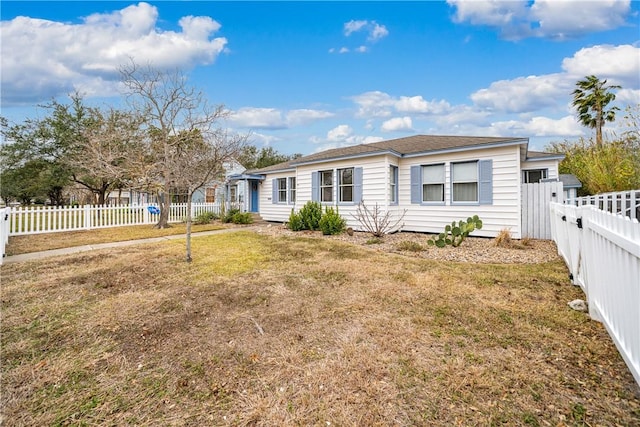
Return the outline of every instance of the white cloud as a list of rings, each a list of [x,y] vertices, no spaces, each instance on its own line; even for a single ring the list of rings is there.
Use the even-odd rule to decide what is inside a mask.
[[[309,124],[321,120],[334,117],[334,113],[322,110],[306,109],[299,109],[291,110],[285,113],[279,109],[273,108],[244,107],[233,111],[228,119],[238,127],[254,129],[282,129]]]
[[[552,137],[569,137],[582,134],[583,129],[576,120],[574,116],[567,116],[557,119],[541,116],[537,116],[525,121],[518,121],[514,120],[506,121],[499,121],[491,124],[490,128],[492,133],[496,135],[511,136]]]
[[[350,126],[342,124],[328,131],[327,136],[328,141],[343,141],[353,134],[353,130]]]
[[[455,9],[454,22],[468,22],[474,25],[483,25],[498,29],[503,37],[509,39],[519,39],[529,37],[543,37],[555,39],[561,39],[577,37],[590,33],[612,29],[624,25],[630,11],[630,0],[596,0],[592,1],[576,0],[535,0],[531,2],[527,0],[491,0],[487,1],[467,0],[447,0],[447,3]]]
[[[479,107],[496,112],[517,113],[533,111],[547,107],[555,107],[558,101],[558,95],[562,93],[568,94],[572,89],[573,84],[563,74],[548,74],[550,75],[521,77],[511,80],[502,80],[492,83],[488,88],[479,90],[471,95],[472,101]]]
[[[622,104],[633,105],[640,105],[640,89],[628,89],[622,88],[616,92],[616,101]]]
[[[531,7],[530,12],[531,21],[540,25],[535,31],[536,35],[561,39],[574,37],[590,33],[608,30],[624,25],[630,10],[630,0],[603,0],[589,1],[579,0],[569,1],[547,0],[536,0]]]
[[[361,44],[356,48],[343,47],[339,49],[333,48],[329,48],[329,53],[346,53],[351,52],[364,53],[370,50],[370,45],[375,43],[389,35],[389,31],[385,26],[374,21],[362,20],[352,20],[343,24],[343,32],[346,37],[349,37],[356,33],[364,33],[367,37],[363,40],[366,44]]]
[[[238,126],[246,128],[269,129],[282,129],[288,127],[283,119],[281,111],[273,108],[263,108],[245,107],[231,113],[229,120]]]
[[[640,73],[640,47],[634,46],[628,44],[615,46],[609,45],[598,45],[581,49],[570,58],[565,58],[562,63],[562,67],[570,77],[576,80],[587,75],[595,75],[601,78],[610,78],[613,83],[625,86],[637,86]]]
[[[118,67],[128,62],[130,57],[140,64],[149,62],[159,68],[189,68],[197,64],[211,64],[225,48],[227,41],[224,37],[211,38],[212,34],[220,29],[220,24],[209,17],[183,17],[179,22],[182,31],[166,31],[155,28],[159,18],[156,6],[142,2],[111,13],[90,15],[79,24],[64,23],[26,17],[20,17],[0,23],[0,33],[2,40],[2,72],[3,104],[32,103],[81,89],[87,95],[114,95],[119,78]]]
[[[367,135],[358,135],[354,134],[354,130],[349,125],[343,124],[335,127],[327,132],[326,138],[312,137],[310,138],[310,142],[317,146],[316,152],[327,150],[329,149],[376,142],[383,141],[382,137]]]
[[[388,120],[382,123],[381,128],[382,132],[407,131],[412,131],[412,121],[411,117],[406,116],[404,117],[396,117]]]
[[[372,27],[369,34],[368,39],[370,41],[374,42],[387,36],[388,36],[389,32],[385,26],[381,25],[374,21],[372,21]]]
[[[379,91],[370,91],[350,98],[359,106],[356,116],[364,118],[387,117],[391,116],[395,112],[402,113],[425,114],[443,114],[451,109],[449,103],[443,100],[426,101],[422,96],[414,96],[410,97],[406,96],[394,97],[386,93]]]
[[[344,32],[345,36],[349,36],[353,33],[361,30],[368,25],[368,21],[364,20],[352,20],[344,24]]]
[[[294,110],[290,110],[286,115],[286,120],[288,125],[291,126],[305,125],[316,121],[325,119],[330,118],[335,116],[335,114],[327,111],[308,109],[298,109]]]

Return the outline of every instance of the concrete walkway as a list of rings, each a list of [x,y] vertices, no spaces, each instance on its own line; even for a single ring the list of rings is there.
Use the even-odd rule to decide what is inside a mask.
[[[185,239],[186,234],[179,234],[152,238],[104,243],[92,245],[87,245],[36,252],[22,254],[4,257],[2,264],[7,264],[34,260],[63,255],[85,252],[95,250],[121,247],[158,242],[170,240]],[[246,230],[252,230],[257,227],[247,227],[227,228],[223,229],[192,233],[193,238]]]

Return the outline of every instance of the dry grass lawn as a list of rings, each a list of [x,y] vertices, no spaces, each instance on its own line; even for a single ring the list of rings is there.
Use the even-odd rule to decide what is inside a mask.
[[[297,237],[272,237],[245,231],[194,239],[194,263],[183,263],[183,242],[171,241],[2,266],[2,392],[0,402],[4,426],[86,425],[265,426],[508,425],[553,426],[640,425],[640,391],[601,324],[567,307],[567,301],[583,297],[579,289],[569,284],[564,264],[506,265],[445,263],[378,252],[343,242]]]
[[[140,239],[166,236],[186,233],[186,223],[176,223],[165,229],[156,229],[149,225],[116,227],[70,232],[48,233],[20,236],[12,236],[6,250],[8,256],[70,247]],[[192,224],[192,232],[197,232],[221,229],[227,227],[220,223],[199,225]]]

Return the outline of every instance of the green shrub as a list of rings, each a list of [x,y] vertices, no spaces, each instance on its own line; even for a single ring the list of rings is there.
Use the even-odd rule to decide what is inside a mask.
[[[370,245],[378,244],[382,244],[384,241],[382,238],[378,237],[374,237],[369,239],[365,242],[365,244]]]
[[[254,221],[253,220],[251,213],[247,212],[243,213],[239,212],[236,212],[236,213],[232,215],[231,220],[232,223],[237,224],[250,224]]]
[[[212,222],[213,220],[218,219],[218,215],[213,212],[202,212],[196,216],[192,221],[196,224],[208,224]]]
[[[466,222],[462,220],[458,222],[454,221],[449,225],[445,225],[445,232],[440,234],[436,237],[431,238],[427,241],[428,245],[442,248],[449,244],[454,247],[458,247],[467,236],[476,229],[481,229],[483,225],[477,214],[472,217],[468,217]]]
[[[302,229],[313,230],[317,230],[321,227],[319,225],[322,215],[322,208],[320,202],[308,201],[300,210],[299,214],[302,222]]]
[[[293,209],[292,209],[287,226],[290,230],[295,231],[300,231],[304,229],[304,224],[303,222],[300,214],[296,214]]]
[[[322,231],[323,235],[334,235],[339,234],[345,231],[346,227],[346,221],[340,216],[338,211],[333,209],[332,207],[327,207],[324,214],[320,217],[319,226]]]
[[[222,222],[225,223],[229,223],[233,222],[233,218],[236,214],[240,213],[240,210],[236,208],[232,208],[234,209],[229,209],[224,215],[222,218]]]

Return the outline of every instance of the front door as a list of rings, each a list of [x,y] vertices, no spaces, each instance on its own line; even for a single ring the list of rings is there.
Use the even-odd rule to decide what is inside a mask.
[[[250,210],[251,212],[258,213],[259,211],[258,200],[258,182],[256,181],[251,181],[250,184],[250,193],[251,197]]]

